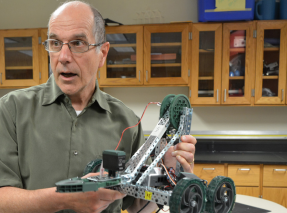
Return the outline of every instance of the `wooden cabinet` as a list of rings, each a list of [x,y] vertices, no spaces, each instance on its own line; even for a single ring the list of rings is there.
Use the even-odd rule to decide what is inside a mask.
[[[260,176],[260,166],[258,165],[228,165],[228,177],[232,178],[234,181],[236,186],[259,186]]]
[[[287,207],[287,165],[248,165],[226,164],[195,164],[194,170],[194,174],[200,178],[209,182],[216,176],[220,175],[230,177],[234,181],[236,188],[236,193],[239,194],[263,198],[277,203],[286,207]]]
[[[287,207],[287,166],[285,165],[265,165],[263,171],[263,198],[280,204],[286,207]]]
[[[190,86],[191,92],[191,96],[190,100],[191,104],[201,104],[205,105],[212,104],[220,104],[221,94],[221,76],[222,42],[222,24],[204,24],[193,24],[192,31],[192,68]]]
[[[257,21],[229,23],[205,23],[193,24],[192,31],[192,67],[190,84],[191,104],[196,105],[281,105],[285,104],[287,95],[285,91],[287,87],[286,80],[287,35],[287,21],[282,20],[276,21]],[[220,27],[222,25],[222,33]]]
[[[47,51],[45,49],[44,45],[41,44],[43,43],[40,43],[39,46],[39,55],[40,61],[39,66],[40,64],[39,75],[39,83],[41,84],[46,83],[50,75],[50,71],[51,72],[49,68],[50,66],[49,55]],[[47,33],[48,29],[46,28],[42,29],[39,29],[39,37],[41,38],[41,42],[42,42],[44,42],[47,38]]]
[[[177,24],[143,25],[133,26],[126,26],[106,27],[107,41],[111,42],[110,49],[105,66],[100,69],[99,81],[101,86],[129,86],[152,85],[188,85],[188,32],[190,23],[179,23]]]
[[[258,197],[260,196],[260,166],[258,165],[228,165],[228,177],[232,178],[234,182],[236,187],[237,193],[251,196]]]
[[[194,167],[194,174],[200,178],[204,180],[207,180],[209,184],[210,182],[214,177],[219,176],[224,176],[224,165],[218,164],[196,164]]]
[[[143,85],[143,26],[117,26],[115,27],[106,27],[106,39],[110,44],[110,48],[105,65],[100,69],[99,77],[99,81],[101,86],[106,85],[124,85],[128,86],[135,85]]]
[[[35,30],[1,30],[0,33],[0,87],[24,87],[31,86],[39,84],[39,65],[38,42],[38,30],[34,29]]]
[[[272,104],[281,105],[285,104],[286,94],[286,53],[287,25],[286,21],[261,21],[257,22],[256,65],[256,72],[255,95],[255,104]]]
[[[232,104],[251,105],[251,96],[252,82],[255,76],[255,62],[254,64],[255,56],[255,44],[253,36],[254,22],[246,22],[242,23],[223,23],[223,43],[222,66],[222,96],[221,104]]]
[[[16,30],[0,30],[0,88],[19,88],[33,86],[46,82],[48,78],[48,54],[41,42],[47,39],[47,28],[43,29],[38,29]]]

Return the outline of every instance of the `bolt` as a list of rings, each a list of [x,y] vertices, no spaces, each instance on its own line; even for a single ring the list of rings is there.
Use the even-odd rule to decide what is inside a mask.
[[[197,202],[193,200],[191,203],[191,206],[194,207],[197,205]]]

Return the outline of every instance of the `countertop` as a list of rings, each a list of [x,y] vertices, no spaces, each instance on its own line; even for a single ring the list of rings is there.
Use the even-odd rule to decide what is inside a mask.
[[[228,152],[230,151],[224,152],[204,152],[200,151],[195,153],[195,163],[212,163],[219,164],[223,163],[240,164],[259,164],[280,165],[287,165],[287,153],[285,152],[280,152],[282,153],[276,152],[277,153],[269,152]]]
[[[243,195],[236,194],[236,200],[234,208],[232,212],[233,213],[287,213],[287,209],[285,207],[271,201],[260,198],[259,198]],[[166,211],[159,211],[159,213],[169,213],[169,207],[165,205],[164,210]]]

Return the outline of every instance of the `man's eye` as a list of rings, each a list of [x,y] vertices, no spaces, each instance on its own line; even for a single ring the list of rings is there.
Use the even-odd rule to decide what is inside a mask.
[[[49,43],[53,46],[57,47],[61,45],[59,41],[52,41]]]
[[[85,42],[80,40],[74,40],[76,41],[72,41],[70,42],[72,46],[77,46],[78,47],[86,45],[85,44]]]

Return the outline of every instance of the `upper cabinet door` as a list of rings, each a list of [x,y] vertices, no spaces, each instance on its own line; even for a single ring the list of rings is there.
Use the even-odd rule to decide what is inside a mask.
[[[287,37],[286,22],[284,21],[261,21],[257,23],[257,41],[256,64],[256,72],[255,95],[255,104],[272,104],[281,105],[285,104],[286,71],[286,41]]]
[[[190,86],[191,88],[191,104],[202,104],[206,105],[211,104],[220,104],[221,84],[221,74],[222,40],[222,24],[211,24],[193,24],[192,31],[192,69]]]
[[[39,75],[38,52],[38,30],[2,30],[0,33],[0,86],[5,87],[33,86],[39,84]]]
[[[255,40],[253,37],[253,22],[246,22],[242,23],[227,23],[223,24],[223,50],[222,73],[222,104],[251,104],[251,98],[252,80],[254,80],[255,66],[254,60],[255,56]]]
[[[100,69],[99,77],[100,85],[102,86],[111,85],[109,86],[120,85],[143,85],[143,26],[118,26],[116,27],[106,27],[106,39],[110,44],[110,49],[106,61],[105,65]]]
[[[185,24],[170,24],[152,25],[144,26],[144,84],[163,85],[188,85],[188,30],[189,24],[183,23]]]

